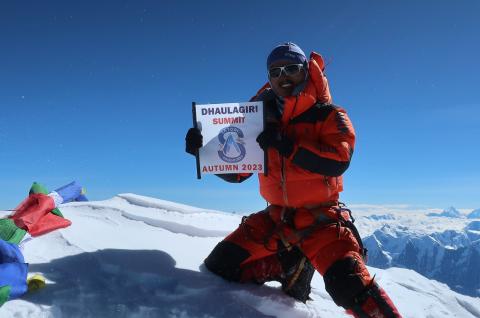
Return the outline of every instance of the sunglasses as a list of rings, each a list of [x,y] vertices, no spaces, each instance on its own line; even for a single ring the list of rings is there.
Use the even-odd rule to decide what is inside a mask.
[[[303,64],[290,64],[285,66],[277,67],[273,67],[268,70],[269,77],[272,78],[276,78],[281,76],[281,75],[283,71],[285,75],[289,76],[296,75],[301,72],[303,68]]]

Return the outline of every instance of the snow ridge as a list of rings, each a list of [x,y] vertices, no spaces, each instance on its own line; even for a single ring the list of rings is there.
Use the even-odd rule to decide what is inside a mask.
[[[27,294],[24,298],[7,302],[0,310],[0,317],[106,317],[200,317],[204,318],[243,317],[326,317],[348,317],[342,308],[336,306],[324,289],[323,279],[317,274],[313,277],[311,300],[304,304],[284,295],[277,282],[263,285],[229,283],[205,270],[203,260],[217,243],[222,239],[222,235],[235,229],[241,220],[240,216],[214,211],[209,211],[161,200],[129,194],[125,194],[103,201],[65,204],[61,207],[63,214],[72,221],[72,226],[34,239],[24,245],[24,256],[30,264],[30,273],[41,272],[47,279],[47,287],[36,293]],[[405,318],[439,317],[479,317],[480,299],[457,294],[443,284],[428,279],[411,270],[398,268],[385,270],[369,267],[372,273],[394,300]],[[397,231],[394,224],[403,218],[393,212],[394,218],[360,218],[364,229],[374,226],[374,222],[391,222],[382,235],[386,237],[401,237],[411,229],[406,226]],[[397,246],[393,241],[378,245],[383,249]]]

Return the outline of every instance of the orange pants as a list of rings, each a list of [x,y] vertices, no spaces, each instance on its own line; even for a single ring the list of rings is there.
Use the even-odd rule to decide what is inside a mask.
[[[304,209],[285,209],[279,206],[269,206],[266,210],[255,213],[243,219],[239,227],[216,246],[204,262],[210,270],[229,280],[244,282],[250,281],[259,282],[267,281],[280,273],[282,269],[275,260],[278,251],[278,242],[282,241],[284,245],[297,246],[308,259],[313,266],[324,278],[326,289],[336,304],[345,308],[348,312],[356,317],[397,318],[401,316],[388,295],[374,282],[366,267],[362,256],[363,251],[353,231],[344,220],[349,220],[350,215],[347,210],[336,207],[317,208],[312,210]]]
[[[289,225],[282,222],[282,207],[276,206],[271,206],[265,210],[248,216],[236,230],[224,239],[240,246],[251,254],[241,265],[247,264],[268,256],[277,253],[277,242],[283,238],[293,245],[297,244],[318,272],[323,275],[334,262],[349,256],[356,258],[363,264],[363,260],[361,256],[360,246],[350,229],[333,223],[325,226],[321,225],[303,239],[295,235],[296,230],[300,233],[314,224],[315,218],[307,209],[297,209],[293,218],[293,223]],[[330,218],[335,219],[339,217],[334,207],[321,209]],[[371,282],[371,278],[365,267],[361,272],[366,285]],[[294,230],[291,225],[295,226]]]

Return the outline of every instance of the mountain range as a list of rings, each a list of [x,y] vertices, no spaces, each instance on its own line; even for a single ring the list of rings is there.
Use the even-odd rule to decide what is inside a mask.
[[[480,265],[480,218],[476,218],[477,209],[469,214],[460,213],[457,209],[451,207],[439,213],[425,211],[397,213],[381,216],[364,216],[370,221],[375,220],[378,224],[378,228],[368,235],[364,236],[364,242],[369,252],[368,265],[380,268],[399,267],[411,269],[427,277],[447,284],[451,289],[464,294],[476,297],[480,297],[480,275],[478,269]]]

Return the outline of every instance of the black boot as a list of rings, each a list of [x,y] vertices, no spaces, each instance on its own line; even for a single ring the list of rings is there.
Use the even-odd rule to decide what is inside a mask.
[[[240,264],[251,255],[246,250],[239,246],[228,241],[221,241],[212,251],[209,256],[205,259],[204,263],[207,269],[229,281],[240,281],[241,277],[241,273]]]
[[[285,293],[298,300],[304,303],[308,300],[310,300],[309,295],[311,291],[311,282],[315,269],[299,248],[295,246],[290,251],[284,250],[277,254],[284,271],[284,275],[280,281],[282,284],[282,289]]]

